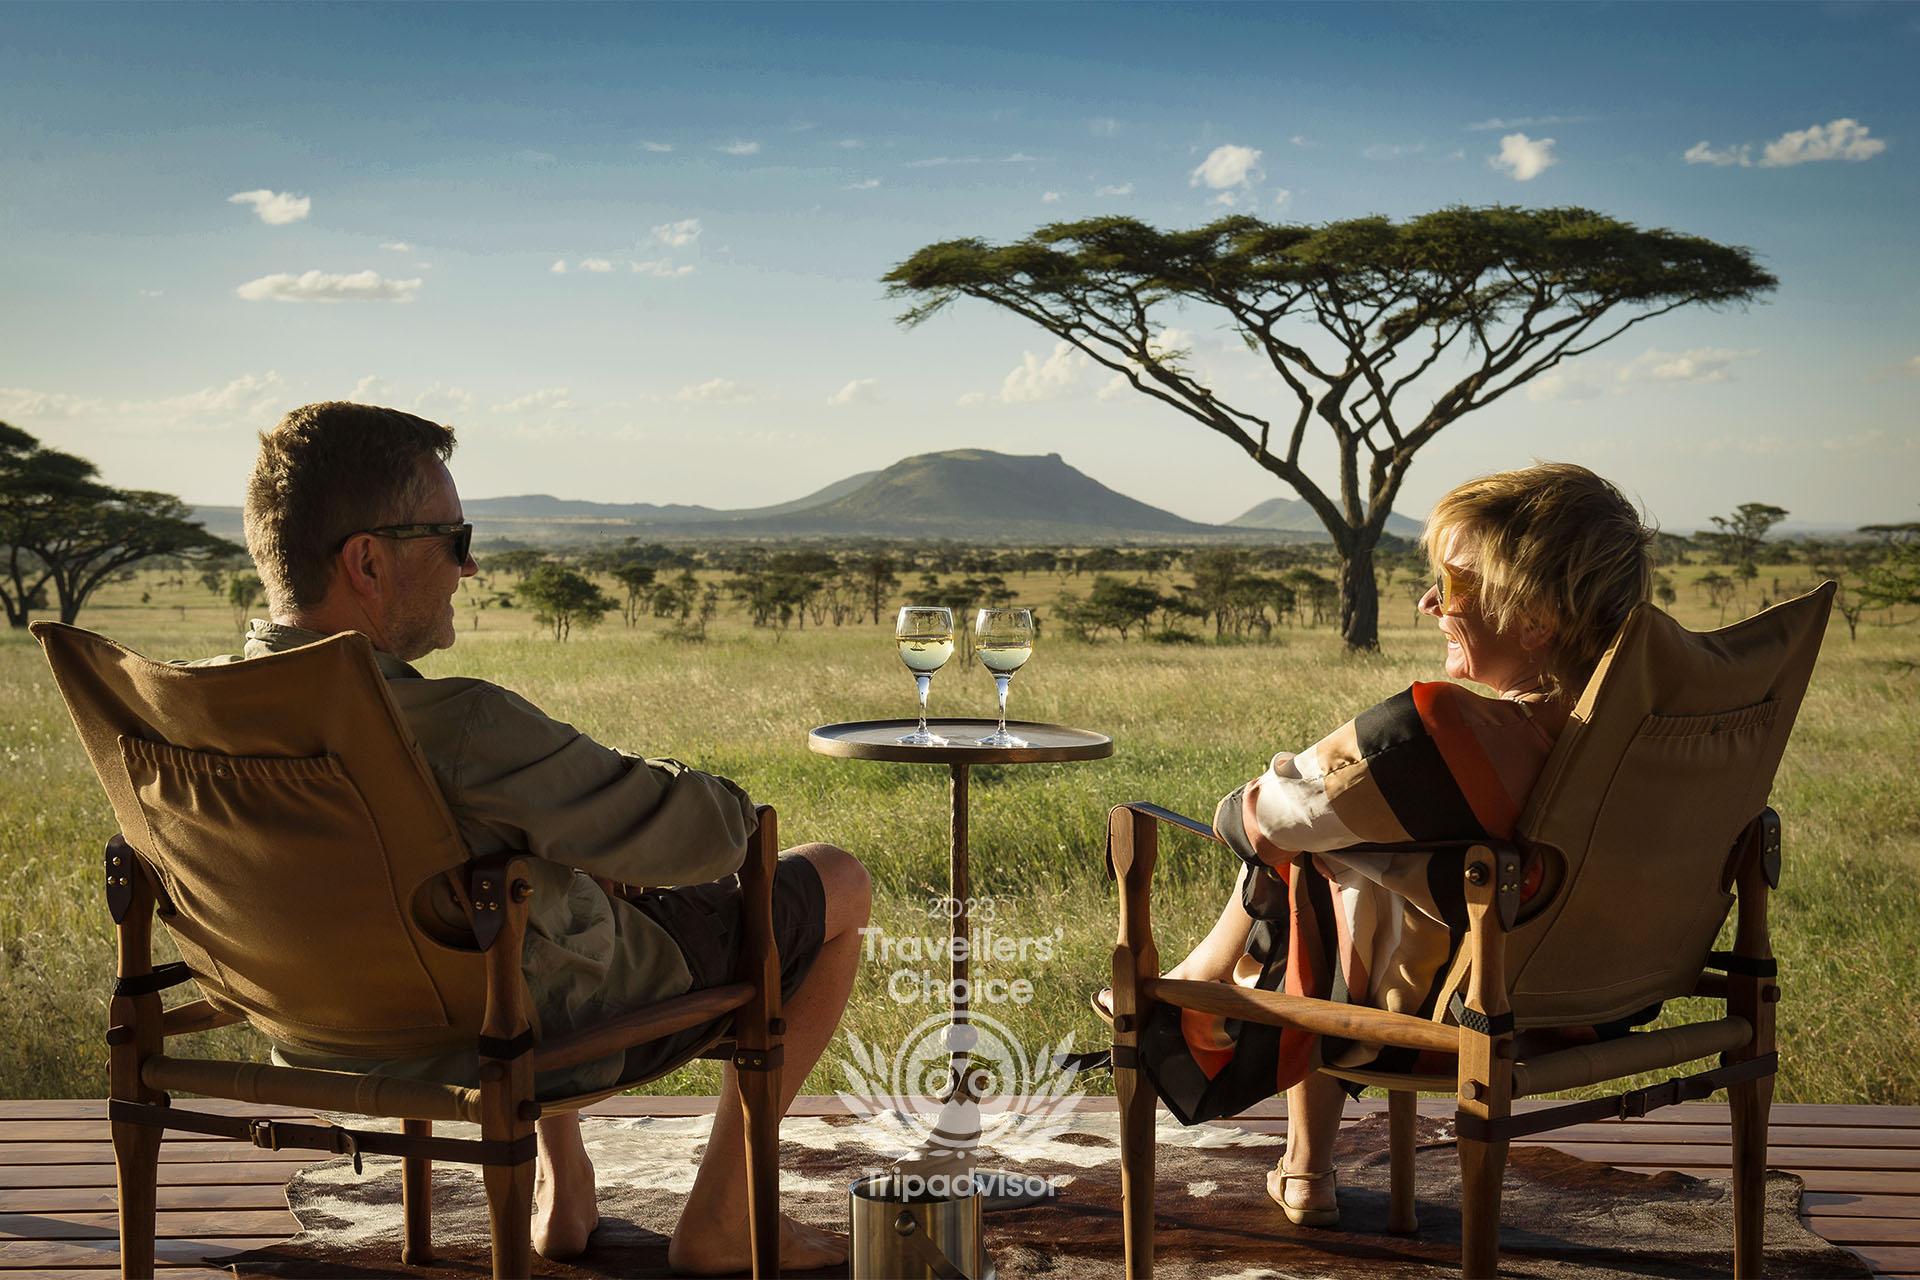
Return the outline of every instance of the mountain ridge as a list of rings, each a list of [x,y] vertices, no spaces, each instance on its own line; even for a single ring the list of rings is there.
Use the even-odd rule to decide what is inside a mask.
[[[1003,544],[1020,543],[1321,541],[1327,536],[1318,525],[1241,523],[1273,506],[1263,503],[1225,526],[1190,520],[1114,490],[1067,463],[1060,454],[1014,455],[983,449],[958,449],[909,456],[879,470],[856,473],[789,502],[731,510],[692,504],[608,503],[531,494],[469,499],[463,504],[468,518],[481,525],[481,542],[580,543],[627,537],[699,539],[804,538],[945,539]],[[198,507],[194,513],[214,533],[235,537],[241,528],[238,507]]]

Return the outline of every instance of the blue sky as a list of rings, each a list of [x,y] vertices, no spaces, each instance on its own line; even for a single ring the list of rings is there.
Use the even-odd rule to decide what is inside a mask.
[[[963,234],[1009,239],[1053,220],[1119,211],[1171,228],[1217,217],[1222,196],[1263,217],[1310,222],[1466,204],[1577,205],[1750,247],[1783,284],[1763,306],[1660,318],[1449,430],[1422,454],[1398,507],[1415,516],[1459,478],[1544,457],[1579,460],[1616,479],[1668,526],[1688,527],[1744,501],[1772,501],[1811,523],[1915,518],[1920,457],[1915,147],[1920,13],[1898,5],[1064,6],[0,6],[0,288],[0,418],[100,462],[110,480],[235,503],[260,429],[307,400],[353,397],[406,407],[458,426],[462,491],[738,506],[774,502],[915,452],[969,446],[1061,455],[1103,482],[1196,519],[1224,519],[1284,489],[1226,443],[1055,351],[1051,337],[980,303],[903,332],[877,278],[920,245]],[[1169,316],[1221,394],[1257,412],[1279,409],[1278,388],[1211,316]]]

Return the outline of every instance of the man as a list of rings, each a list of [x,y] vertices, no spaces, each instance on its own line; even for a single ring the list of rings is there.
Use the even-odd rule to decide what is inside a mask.
[[[557,1035],[689,990],[731,981],[738,961],[740,897],[737,881],[709,884],[740,866],[756,821],[751,803],[737,785],[669,761],[646,761],[602,746],[502,687],[474,679],[425,679],[407,663],[456,642],[452,595],[475,571],[459,495],[445,463],[455,444],[452,430],[397,410],[326,402],[296,409],[264,435],[245,501],[246,535],[268,598],[271,620],[252,622],[244,650],[249,659],[350,630],[365,634],[474,856],[512,848],[537,855],[523,967],[539,1034]],[[867,872],[849,853],[816,843],[783,854],[774,886],[774,922],[782,963],[786,1036],[783,1111],[830,1039],[848,999],[871,901]],[[706,1153],[669,1247],[669,1262],[682,1274],[725,1274],[748,1266],[746,1189],[737,1078],[729,1064]],[[577,1255],[597,1223],[593,1174],[575,1112],[540,1120],[533,1239],[548,1259]],[[711,1029],[695,1028],[666,1043],[538,1080],[548,1096],[586,1092],[668,1064],[703,1042]],[[807,1270],[844,1260],[845,1238],[782,1218],[781,1270]],[[449,889],[441,885],[425,909],[426,923],[455,934],[466,922]],[[448,1061],[351,1065],[446,1075],[474,1069],[471,1055]],[[684,885],[626,900],[603,884]]]

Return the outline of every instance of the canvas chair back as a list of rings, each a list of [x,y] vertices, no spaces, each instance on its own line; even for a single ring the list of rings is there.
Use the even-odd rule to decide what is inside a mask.
[[[39,622],[33,627],[126,840],[137,851],[161,898],[161,916],[208,999],[239,1011],[270,1040],[289,1047],[353,1057],[407,1057],[472,1044],[484,1005],[484,971],[474,951],[442,944],[420,926],[414,906],[426,883],[466,862],[467,854],[450,812],[381,676],[366,637],[348,632],[295,650],[239,662],[187,667],[155,662],[79,628]]]
[[[1651,604],[1637,607],[1599,663],[1521,816],[1519,834],[1557,861],[1557,888],[1544,908],[1509,938],[1508,971],[1513,1011],[1520,1026],[1580,1025],[1627,1017],[1652,1003],[1691,994],[1731,905],[1729,856],[1738,833],[1763,810],[1824,635],[1834,590],[1832,583],[1715,632],[1691,633]]]

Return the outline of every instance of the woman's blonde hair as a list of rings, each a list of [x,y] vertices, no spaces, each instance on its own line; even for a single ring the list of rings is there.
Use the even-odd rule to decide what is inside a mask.
[[[1654,533],[1616,487],[1586,468],[1572,463],[1540,463],[1531,467],[1480,477],[1458,486],[1438,500],[1421,535],[1421,547],[1437,572],[1450,536],[1457,532],[1459,550],[1472,554],[1474,604],[1492,627],[1504,633],[1530,621],[1551,628],[1544,673],[1547,691],[1556,698],[1579,694],[1632,607],[1649,599],[1652,573],[1650,549]]]

